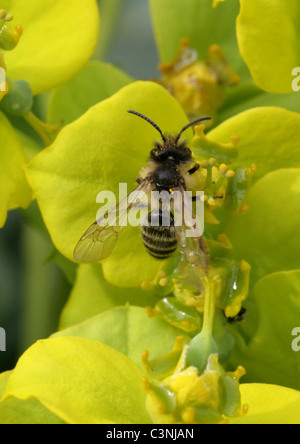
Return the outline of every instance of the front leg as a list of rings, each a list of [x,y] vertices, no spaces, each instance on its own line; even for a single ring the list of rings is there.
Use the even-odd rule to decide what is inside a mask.
[[[188,169],[187,174],[191,175],[198,171],[200,167],[200,164],[195,164],[195,166],[189,170]]]

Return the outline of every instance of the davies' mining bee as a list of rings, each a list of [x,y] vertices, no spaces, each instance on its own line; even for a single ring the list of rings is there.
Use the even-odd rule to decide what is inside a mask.
[[[141,170],[140,175],[136,180],[138,184],[137,188],[129,194],[125,200],[120,202],[112,212],[106,212],[104,216],[99,219],[87,230],[78,243],[74,251],[74,259],[81,262],[98,262],[109,256],[112,252],[121,232],[125,229],[124,220],[132,209],[139,209],[146,213],[141,228],[141,234],[143,242],[149,254],[156,259],[161,260],[167,259],[178,249],[193,263],[203,267],[207,266],[206,254],[202,237],[198,235],[186,236],[185,231],[186,227],[192,228],[194,223],[192,207],[183,197],[185,191],[189,190],[190,177],[198,171],[201,166],[194,161],[192,154],[185,141],[181,139],[182,133],[195,124],[210,119],[210,117],[200,118],[184,126],[176,136],[164,134],[157,124],[142,114],[135,111],[128,112],[142,118],[152,125],[161,134],[161,140],[154,143],[147,166]],[[154,191],[159,193],[164,192],[171,197],[177,192],[181,197],[181,205],[185,215],[183,226],[179,226],[175,223],[176,209],[173,202],[166,211],[159,201],[156,207],[145,202],[144,196]]]

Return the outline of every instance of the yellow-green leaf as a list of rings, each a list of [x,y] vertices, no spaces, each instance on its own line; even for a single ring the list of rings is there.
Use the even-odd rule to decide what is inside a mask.
[[[84,5],[81,0],[30,0],[22,1],[2,0],[1,7],[14,15],[14,23],[19,24],[23,27],[24,32],[17,47],[12,51],[5,53],[5,59],[8,69],[7,73],[11,78],[28,80],[35,95],[51,89],[65,82],[82,69],[92,55],[98,37],[99,21],[99,14],[96,0],[85,0]]]
[[[26,163],[26,158],[21,145],[11,125],[5,116],[0,112],[0,129],[1,139],[0,162],[0,228],[6,223],[7,211],[19,207],[26,208],[30,203],[32,195],[31,196],[31,191],[26,180],[22,165]]]
[[[146,349],[152,358],[157,357],[169,352],[173,347],[178,336],[183,336],[188,343],[189,341],[189,336],[182,333],[182,331],[171,326],[161,319],[157,317],[149,317],[145,309],[138,307],[128,305],[105,311],[78,324],[54,334],[53,337],[64,336],[74,336],[82,337],[99,341],[119,351],[130,358],[133,362],[142,367],[142,354]],[[123,293],[123,288],[119,290]]]
[[[236,135],[240,136],[240,140],[238,144],[238,158],[232,167],[249,167],[254,163],[257,168],[257,172],[253,177],[253,181],[257,180],[262,176],[276,169],[292,167],[300,167],[299,131],[300,123],[300,114],[276,107],[262,107],[248,110],[237,115],[224,122],[210,132],[208,137],[214,141],[222,143],[227,142],[231,136]]]
[[[66,423],[47,409],[36,399],[30,399],[23,401],[13,397],[4,401],[0,402],[0,424],[10,425],[14,424],[18,425],[20,424],[24,425],[35,424],[64,424]],[[2,398],[7,385],[8,379],[12,372],[8,372],[0,374],[0,398]]]
[[[230,360],[230,366],[242,365],[248,370],[244,382],[253,382],[268,383],[287,386],[293,389],[300,390],[299,372],[294,370],[300,368],[300,353],[292,349],[293,341],[297,342],[297,338],[291,334],[299,325],[300,299],[300,270],[295,270],[269,274],[260,280],[254,287],[252,294],[252,304],[249,308],[246,320],[242,327],[246,329],[252,326],[254,331],[247,332],[250,339],[246,341],[241,334],[231,327],[231,329],[236,341],[236,345]]]
[[[285,387],[263,384],[242,384],[240,387],[242,399],[242,404],[247,404],[249,407],[249,413],[243,417],[231,419],[229,424],[269,424],[267,425],[289,424],[300,425],[300,392]]]
[[[94,60],[86,65],[78,74],[67,83],[54,90],[50,98],[48,110],[48,116],[47,120],[51,123],[56,124],[62,121],[66,124],[70,123],[75,120],[87,111],[92,106],[109,97],[120,89],[133,81],[128,75],[112,65]]]
[[[143,371],[129,359],[117,351],[97,341],[82,338],[62,337],[38,342],[29,349],[25,353],[20,359],[8,382],[4,398],[8,400],[11,396],[24,400],[31,398],[36,398],[51,411],[70,424],[103,424],[149,423],[150,419],[145,409],[145,400],[146,394],[142,386]]]
[[[51,147],[40,153],[29,165],[27,172],[29,181],[32,186],[48,230],[57,249],[68,258],[73,260],[73,251],[80,238],[90,225],[95,222],[100,205],[95,202],[99,191],[112,191],[119,201],[119,183],[128,183],[128,194],[137,186],[136,180],[142,167],[146,165],[155,140],[160,139],[160,135],[151,125],[139,118],[126,112],[131,109],[141,112],[156,122],[164,132],[177,133],[187,122],[187,118],[177,101],[162,87],[152,82],[135,82],[120,90],[117,94],[93,107],[81,117],[63,129]],[[103,261],[103,269],[105,278],[114,285],[133,287],[138,286],[144,281],[153,279],[160,264],[149,256],[140,238],[139,228],[129,226],[121,236],[112,255]],[[192,130],[185,132],[185,138],[191,138]]]
[[[267,274],[280,271],[298,269],[300,268],[300,238],[299,234],[300,214],[298,210],[300,203],[300,168],[288,168],[271,172],[258,181],[250,190],[247,202],[249,209],[244,215],[232,216],[226,229],[227,234],[233,245],[238,258],[246,260],[252,267],[251,277],[252,283]]]
[[[70,327],[96,315],[112,308],[129,304],[139,306],[145,306],[149,305],[154,306],[157,299],[151,292],[147,292],[137,288],[121,288],[114,286],[107,282],[104,278],[101,264],[83,264],[79,266],[76,281],[71,293],[70,297],[61,315],[60,324],[61,329]]]
[[[292,92],[292,82],[294,79],[292,72],[294,68],[299,66],[300,50],[299,42],[300,36],[300,4],[298,0],[240,0],[241,6],[241,10],[237,22],[237,32],[239,45],[241,53],[248,66],[255,81],[259,87],[269,92],[278,93],[288,93]]]

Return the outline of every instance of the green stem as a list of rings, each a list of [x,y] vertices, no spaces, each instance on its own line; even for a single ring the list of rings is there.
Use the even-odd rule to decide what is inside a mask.
[[[213,185],[213,190],[216,191],[222,186],[225,180],[225,176],[221,176],[218,181],[214,184]]]
[[[204,315],[203,322],[202,333],[208,336],[212,336],[213,327],[215,312],[215,293],[214,284],[213,282],[208,280],[208,278],[204,278],[205,292],[205,296]]]
[[[212,167],[208,167],[207,172],[206,184],[206,188],[212,188],[213,183],[212,182]]]
[[[192,339],[188,347],[186,358],[186,365],[188,366],[192,365],[198,368],[200,375],[205,370],[210,354],[218,354],[218,348],[212,335],[215,313],[215,304],[216,292],[215,283],[207,278],[204,279],[205,291],[205,298],[204,313],[203,324],[201,332]]]
[[[51,125],[47,124],[39,119],[31,112],[29,112],[23,116],[24,118],[27,122],[40,136],[44,142],[46,146],[48,146],[52,144],[52,140],[50,136],[52,134],[54,134],[59,131],[60,127],[59,125]]]

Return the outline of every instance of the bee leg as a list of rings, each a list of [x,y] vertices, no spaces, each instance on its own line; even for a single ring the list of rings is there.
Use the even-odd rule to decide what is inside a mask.
[[[195,172],[199,170],[200,166],[199,164],[196,164],[194,167],[187,171],[188,174],[191,175],[195,173]]]
[[[141,184],[143,180],[142,178],[138,177],[137,179],[136,177],[136,182],[139,184]]]

